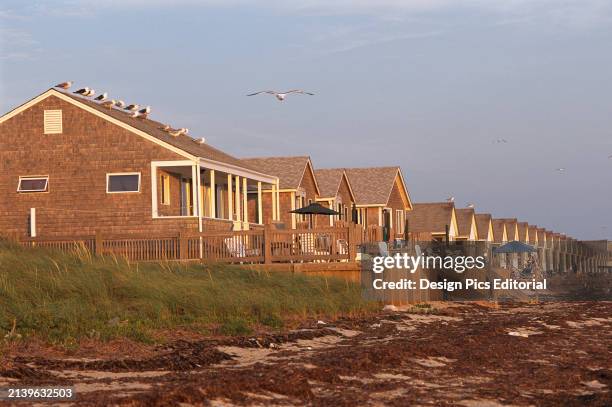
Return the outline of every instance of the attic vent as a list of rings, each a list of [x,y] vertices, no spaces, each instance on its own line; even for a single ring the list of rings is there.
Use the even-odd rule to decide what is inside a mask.
[[[44,134],[62,134],[62,110],[44,110]]]

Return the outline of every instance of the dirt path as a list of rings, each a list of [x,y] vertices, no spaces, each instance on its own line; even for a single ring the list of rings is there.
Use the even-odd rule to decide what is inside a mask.
[[[370,405],[421,405],[483,407],[509,405],[559,406],[612,405],[612,303],[548,303],[536,305],[507,305],[497,309],[465,304],[446,308],[436,315],[389,312],[375,318],[360,320],[342,320],[329,324],[312,323],[303,329],[280,335],[198,341],[178,341],[141,357],[121,359],[47,358],[17,355],[0,372],[0,385],[70,385],[75,387],[79,404],[96,405],[122,404],[133,405],[170,405],[182,403],[218,405],[318,405],[341,406]]]

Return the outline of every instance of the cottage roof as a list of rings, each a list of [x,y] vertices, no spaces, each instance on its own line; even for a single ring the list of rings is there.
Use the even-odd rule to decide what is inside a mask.
[[[472,225],[474,218],[474,208],[462,208],[455,210],[459,232],[459,236],[470,236]]]
[[[361,205],[382,206],[387,204],[394,186],[398,177],[401,185],[402,193],[406,199],[408,208],[412,206],[410,198],[399,167],[372,167],[368,168],[346,168],[345,170],[350,184],[354,194],[357,205]]]
[[[306,171],[310,171],[312,173],[317,191],[319,189],[310,158],[307,156],[285,156],[283,157],[262,157],[244,158],[241,161],[250,166],[261,171],[275,176],[279,178],[279,189],[299,189]]]
[[[337,196],[343,179],[346,180],[350,194],[355,199],[351,184],[348,182],[348,178],[343,168],[332,168],[330,169],[320,169],[314,170],[320,193],[320,198],[333,198]]]
[[[484,239],[488,239],[489,229],[492,219],[491,214],[475,214],[476,227],[478,232],[479,238]],[[493,230],[493,234],[495,234],[494,232]]]
[[[412,233],[423,233],[442,234],[446,232],[446,226],[452,227],[453,218],[454,204],[449,202],[438,202],[434,203],[414,203],[412,211],[407,212],[407,217],[409,224],[409,231]]]

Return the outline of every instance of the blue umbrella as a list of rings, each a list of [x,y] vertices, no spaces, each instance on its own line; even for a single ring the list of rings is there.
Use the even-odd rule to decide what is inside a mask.
[[[530,245],[517,241],[511,241],[495,249],[494,248],[494,253],[522,253],[537,252],[537,249]]]

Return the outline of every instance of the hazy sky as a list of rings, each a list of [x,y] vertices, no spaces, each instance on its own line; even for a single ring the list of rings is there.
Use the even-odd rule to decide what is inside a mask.
[[[191,129],[191,133],[236,156],[285,155],[310,155],[316,167],[401,165],[414,202],[442,200],[453,194],[459,208],[472,201],[479,212],[490,212],[497,217],[513,217],[579,238],[612,238],[612,130],[612,0],[338,0],[254,1],[224,0],[194,1],[184,0],[26,1],[3,0],[0,6],[0,110],[4,112],[42,92],[59,81],[72,80],[129,102],[152,105],[154,119]],[[246,93],[269,88],[284,89],[296,87],[314,91],[316,96],[295,96],[281,104],[269,96],[245,97]]]

